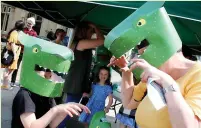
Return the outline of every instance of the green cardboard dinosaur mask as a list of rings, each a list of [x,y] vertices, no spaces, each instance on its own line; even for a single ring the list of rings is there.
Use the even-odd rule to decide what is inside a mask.
[[[89,126],[89,128],[111,128],[111,124],[109,122],[102,120],[107,118],[106,117],[106,116],[104,111],[100,111],[96,113],[95,112],[94,116],[93,116]]]
[[[22,68],[20,80],[20,84],[25,88],[26,88],[32,92],[42,96],[49,97],[57,97],[61,96],[64,83],[63,77],[67,74],[71,62],[74,58],[73,53],[71,50],[66,47],[50,42],[24,34],[23,32],[20,32],[18,37],[20,42],[24,45],[24,52],[22,64]],[[47,78],[40,75],[39,74],[35,69],[37,66],[43,69],[45,69],[46,72],[48,69],[50,74],[51,72],[51,78]]]
[[[138,45],[138,43],[145,39],[148,41],[149,45],[146,49],[146,50],[139,58],[145,59],[147,62],[156,67],[158,67],[165,63],[168,59],[180,49],[181,49],[182,43],[180,38],[169,17],[164,7],[162,7],[164,3],[165,2],[148,2],[138,9],[123,21],[112,30],[109,33],[106,38],[104,43],[105,47],[109,49],[115,57],[119,57],[121,56]],[[140,80],[140,75],[143,71],[139,69],[137,69],[133,71],[133,72],[136,78]]]

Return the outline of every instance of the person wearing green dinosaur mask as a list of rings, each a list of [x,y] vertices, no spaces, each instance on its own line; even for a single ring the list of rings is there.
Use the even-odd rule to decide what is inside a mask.
[[[20,79],[20,83],[22,86],[16,95],[13,101],[12,112],[12,123],[11,128],[32,128],[38,127],[42,128],[49,127],[57,127],[64,118],[68,115],[71,117],[74,115],[78,115],[83,110],[90,114],[90,110],[87,107],[80,104],[74,103],[61,104],[55,106],[53,98],[58,97],[61,95],[64,83],[63,77],[67,74],[69,69],[70,63],[73,59],[73,52],[66,47],[50,42],[38,38],[32,37],[27,35],[20,31],[18,38],[19,42],[20,42],[25,46],[22,66],[22,70]],[[36,66],[44,70],[39,71],[35,70]]]
[[[198,128],[201,123],[201,63],[192,61],[185,58],[182,53],[181,50],[182,43],[164,7],[162,7],[164,2],[148,2],[141,7],[118,25],[109,33],[105,40],[105,45],[112,53],[115,57],[112,58],[109,65],[117,65],[122,71],[122,81],[121,90],[123,95],[122,100],[125,109],[137,109],[135,116],[137,124],[141,128],[180,128],[189,127]],[[153,102],[148,95],[142,98],[147,89],[149,95],[149,89],[146,84],[150,78],[153,79],[163,91],[166,102],[165,106],[159,108],[154,106]],[[145,39],[150,43],[144,52],[139,58],[133,60],[134,64],[129,67],[125,56],[121,56],[136,46],[142,39]],[[133,75],[142,81],[136,86],[134,86],[133,79]]]

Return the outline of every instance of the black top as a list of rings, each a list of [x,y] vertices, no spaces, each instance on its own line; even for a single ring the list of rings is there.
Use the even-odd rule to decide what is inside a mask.
[[[20,117],[21,114],[31,112],[35,113],[37,119],[41,117],[47,112],[49,111],[52,106],[53,108],[53,99],[51,98],[41,96],[31,92],[28,90],[24,88],[21,88],[16,95],[13,101],[12,112],[12,121],[11,128],[24,128],[22,123]]]
[[[92,51],[93,50],[89,49],[82,51],[77,50],[77,46],[78,44],[77,42],[74,48],[74,57],[75,57],[74,61],[71,62],[71,65],[69,69],[68,74],[65,80],[64,88],[64,92],[66,93],[73,94],[82,94],[84,92],[88,93],[90,92],[90,88],[91,84],[89,79],[91,70],[92,56]]]

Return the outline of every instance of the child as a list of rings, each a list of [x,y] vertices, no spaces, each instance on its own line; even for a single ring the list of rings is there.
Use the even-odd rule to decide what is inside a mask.
[[[93,116],[96,112],[103,111],[103,110],[107,113],[109,112],[109,108],[110,108],[113,102],[112,91],[112,87],[110,85],[110,79],[111,77],[110,70],[109,68],[104,66],[105,67],[100,67],[99,71],[96,78],[95,78],[94,82],[92,86],[92,95],[89,101],[86,106],[90,109],[91,113],[92,114],[87,114],[84,112],[82,112],[79,118],[79,120],[87,125],[89,124]],[[107,106],[105,108],[105,101],[108,96],[109,98],[109,102]]]

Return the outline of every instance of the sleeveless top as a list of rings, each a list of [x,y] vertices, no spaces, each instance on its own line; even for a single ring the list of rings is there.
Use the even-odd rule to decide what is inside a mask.
[[[90,75],[92,59],[92,51],[91,49],[87,49],[83,51],[81,51],[77,50],[77,46],[79,42],[77,42],[74,48],[74,59],[71,63],[68,73],[68,74],[65,80],[64,87],[64,92],[70,94],[76,94],[74,95],[85,93],[83,92],[89,93],[90,91],[91,86],[90,79]]]

